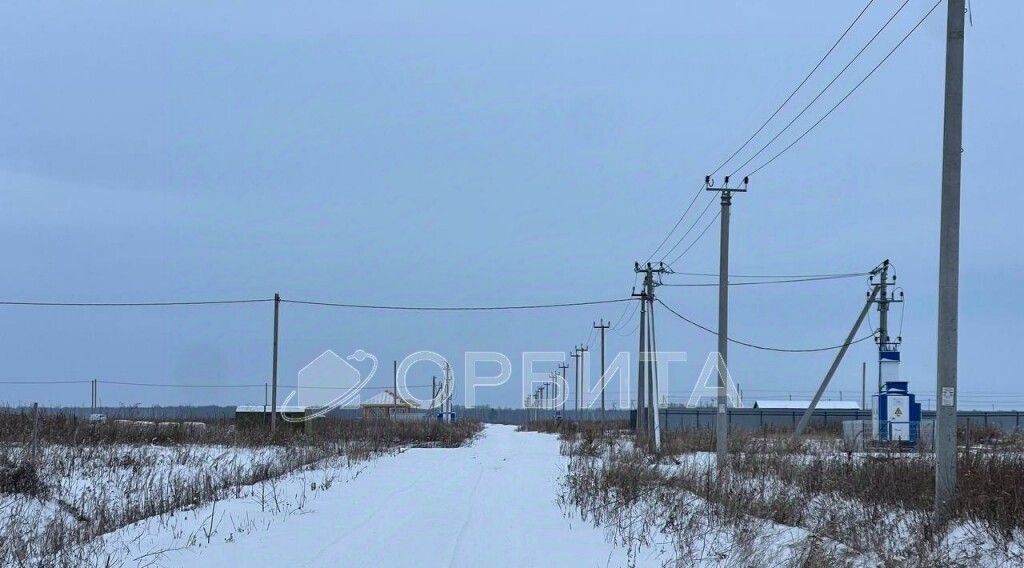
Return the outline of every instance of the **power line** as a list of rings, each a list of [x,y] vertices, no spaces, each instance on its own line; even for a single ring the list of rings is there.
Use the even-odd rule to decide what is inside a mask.
[[[860,19],[872,4],[874,0],[869,0],[849,25],[845,29],[839,37],[806,75],[803,79],[790,93],[786,98],[776,109],[746,141],[741,145],[724,161],[717,167],[711,175],[714,175],[719,171],[747,146],[779,113],[791,100],[821,66]]]
[[[629,302],[632,298],[616,299],[559,303],[494,306],[410,306],[343,303],[319,301],[282,299],[281,302],[295,304],[362,309],[430,311],[481,311],[541,309],[571,307]],[[0,306],[69,307],[147,307],[215,305],[261,303],[274,302],[273,297],[264,299],[244,299],[222,300],[125,302],[71,302],[49,301],[0,301]]]
[[[616,323],[611,329],[613,331],[621,329],[630,324],[638,311],[639,303],[638,301],[632,305],[632,310],[630,310],[629,315],[624,319],[620,318]]]
[[[506,305],[496,306],[419,306],[385,305],[341,303],[318,301],[294,300],[282,299],[282,303],[360,309],[404,311],[489,311],[545,309],[610,304],[633,301],[632,297],[616,299],[544,304]]]
[[[69,384],[83,384],[90,383],[93,381],[87,380],[56,380],[52,381],[24,380],[1,380],[0,384],[17,385],[46,385]]]
[[[704,188],[701,186],[694,195],[687,207],[677,220],[675,224],[655,250],[651,253],[645,263],[650,261],[665,244],[676,230],[692,208],[694,204],[702,193]]]
[[[743,278],[807,278],[830,277],[843,277],[866,276],[870,274],[869,272],[850,272],[848,273],[834,273],[812,274],[780,274],[762,275],[748,274],[729,274],[730,277]],[[688,272],[674,272],[673,275],[692,276],[718,277],[718,273]]]
[[[0,301],[0,305],[15,306],[60,307],[146,307],[179,306],[216,305],[236,304],[259,303],[272,302],[274,298],[264,299],[240,299],[218,300],[178,301],[118,302],[68,302],[46,301]]]
[[[831,346],[818,348],[796,349],[768,347],[738,340],[731,337],[726,338],[729,342],[759,350],[776,352],[795,353],[804,353],[819,352],[833,350],[865,341],[874,337],[874,333],[847,343]],[[677,317],[688,323],[713,335],[718,336],[717,332],[688,318],[667,305],[660,299],[656,299],[656,301]]]
[[[711,197],[705,205],[702,211],[686,231],[664,255],[663,255],[661,260],[664,261],[682,242],[692,231],[704,216],[715,200],[713,196]]]
[[[920,26],[932,13],[943,0],[937,0],[931,8],[897,44],[894,48],[887,53],[878,64],[874,67],[843,97],[820,118],[792,142],[768,160],[756,168],[747,175],[748,177],[756,174],[794,146],[836,110],[842,104],[886,62],[889,58]]]
[[[785,279],[744,282],[729,282],[727,286],[771,285],[772,284],[795,283],[831,280],[845,279],[864,276],[861,274],[855,274],[854,275],[828,276]],[[677,287],[717,287],[720,283],[663,283],[662,286]]]
[[[839,37],[787,97],[748,139],[742,144],[710,174],[715,175],[754,139],[780,112],[833,52],[875,0],[869,0],[853,20],[845,29]],[[648,258],[646,262],[650,261],[666,243],[682,222],[694,205],[704,188],[700,186],[690,201],[687,207],[661,242]],[[668,252],[665,256],[672,253]]]
[[[695,246],[697,242],[699,242],[706,232],[710,229],[721,214],[721,210],[719,210],[700,233],[697,236],[682,252],[666,264],[670,265],[677,262]]]
[[[911,0],[905,0],[891,16],[854,56],[818,93],[810,102],[801,109],[799,113],[754,154],[738,167],[735,170],[731,176],[734,176],[758,156],[772,144],[796,122],[847,70],[867,49],[875,40],[889,25]]]

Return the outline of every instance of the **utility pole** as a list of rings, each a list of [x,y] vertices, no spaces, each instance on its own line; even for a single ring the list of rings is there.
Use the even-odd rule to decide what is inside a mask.
[[[281,298],[279,293],[275,293],[274,298],[273,342],[272,382],[271,399],[271,417],[270,421],[271,427],[271,435],[275,435],[276,429],[277,403],[278,380],[278,357],[279,335],[279,315]]]
[[[566,403],[568,386],[567,379],[567,372],[568,365],[564,363],[560,363],[558,367],[561,372],[561,379],[562,377],[561,385],[557,391],[558,394],[563,397],[562,404],[562,411],[563,419],[566,409]],[[566,392],[562,394],[561,389],[564,385]]]
[[[641,265],[637,261],[634,265],[634,272],[644,274],[644,288],[640,294],[634,292],[632,296],[640,298],[641,306],[640,345],[638,351],[639,366],[636,420],[634,426],[638,434],[643,436],[649,444],[650,449],[656,453],[660,451],[660,421],[658,410],[659,397],[658,393],[656,347],[654,328],[654,315],[655,287],[659,285],[661,276],[673,270],[663,263]]]
[[[848,349],[853,342],[857,331],[869,312],[872,304],[877,298],[880,286],[874,285],[857,319],[837,354],[826,375],[801,418],[791,438],[794,442],[798,440],[807,426],[816,407]]]
[[[728,455],[728,427],[727,370],[728,357],[727,353],[728,343],[728,317],[729,229],[732,192],[747,192],[748,178],[743,178],[743,187],[729,188],[729,176],[724,177],[724,186],[716,187],[710,176],[706,176],[705,181],[706,190],[720,192],[721,202],[720,229],[719,307],[718,328],[718,350],[719,354],[718,371],[716,436],[716,453],[718,470],[722,472],[727,465]]]
[[[580,363],[581,351],[579,346],[575,346],[573,355],[572,356],[574,360],[575,385],[574,402],[574,414],[577,420],[578,419],[579,411],[579,387]]]
[[[601,414],[602,430],[604,427],[606,417],[605,396],[605,374],[606,370],[605,365],[605,332],[610,326],[610,321],[607,325],[602,318],[600,324],[595,323],[594,326],[596,329],[600,329],[601,339],[601,373],[600,377],[601,397]]]
[[[578,413],[582,416],[585,404],[584,397],[586,388],[585,385],[587,354],[589,350],[589,345],[580,345],[579,371],[577,387],[578,408],[582,411]]]
[[[397,414],[399,401],[397,386],[397,372],[398,364],[397,360],[393,360],[393,403],[391,415],[390,417],[394,419],[393,415]]]
[[[647,303],[646,297],[648,288],[648,280],[651,276],[646,270],[643,287],[640,294],[633,292],[632,296],[640,298],[640,319],[639,336],[638,359],[637,398],[634,425],[634,430],[638,435],[646,429],[647,423],[644,410],[645,404],[646,365],[647,351],[646,325]],[[640,266],[637,262],[634,268],[636,272],[640,272]]]
[[[950,518],[956,489],[957,366],[958,348],[958,300],[959,266],[960,200],[962,145],[963,86],[965,0],[948,0],[943,146],[940,227],[937,345],[937,401],[935,436],[936,446],[935,515],[940,527]]]
[[[894,290],[891,294],[887,291],[890,286],[895,287],[896,276],[894,274],[890,280],[891,263],[887,258],[872,273],[871,279],[873,283],[875,274],[879,276],[879,291],[877,300],[879,315],[879,331],[876,340],[879,352],[878,385],[876,393],[882,391],[885,380],[882,371],[882,361],[893,360],[903,338],[898,337],[894,340],[889,334],[888,315],[890,304],[903,302],[902,291],[898,299]]]

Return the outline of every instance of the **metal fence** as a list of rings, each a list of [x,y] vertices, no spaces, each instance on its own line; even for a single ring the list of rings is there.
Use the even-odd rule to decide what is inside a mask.
[[[777,409],[729,408],[728,419],[730,428],[745,429],[794,429],[805,411],[798,409]],[[962,427],[981,428],[993,427],[1009,432],[1024,431],[1024,411],[958,411],[958,424]],[[716,417],[716,408],[700,408],[670,407],[660,409],[662,426],[667,429],[714,428]],[[844,421],[855,420],[871,420],[871,410],[818,409],[813,412],[809,426],[813,428],[832,428],[839,429]],[[935,411],[922,411],[922,420],[934,420]]]

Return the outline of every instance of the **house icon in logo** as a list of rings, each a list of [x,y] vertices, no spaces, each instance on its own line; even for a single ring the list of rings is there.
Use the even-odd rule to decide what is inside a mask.
[[[373,358],[373,368],[365,379],[361,377],[361,372],[346,360],[331,350],[327,350],[299,370],[297,377],[297,404],[301,406],[314,407],[323,407],[340,403],[344,406],[356,406],[359,402],[357,392],[372,376],[376,369],[376,358],[359,349],[347,358],[362,361],[368,358]]]

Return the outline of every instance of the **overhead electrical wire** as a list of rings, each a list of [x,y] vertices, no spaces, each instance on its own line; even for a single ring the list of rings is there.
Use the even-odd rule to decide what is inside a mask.
[[[794,353],[807,353],[828,351],[837,349],[865,341],[874,337],[873,333],[847,343],[825,347],[815,348],[801,348],[803,349],[769,347],[738,340],[731,337],[726,338],[728,342],[759,350],[775,352]],[[688,318],[675,310],[666,304],[660,299],[656,299],[656,301],[677,317],[688,323],[713,335],[718,336],[718,332]]]
[[[639,310],[639,300],[633,303],[633,307],[630,311],[628,316],[624,319],[620,318],[620,320],[614,324],[611,329],[613,331],[620,330],[630,324],[636,316]]]
[[[673,252],[692,231],[704,216],[710,208],[714,201],[714,195],[707,202],[701,212],[698,216],[685,232],[666,253],[662,256],[661,261],[663,262]]]
[[[731,286],[737,286],[766,285],[776,284],[795,283],[844,279],[864,276],[861,273],[854,275],[828,276],[801,278],[770,280],[765,280],[745,282],[730,282],[726,285]],[[662,283],[661,286],[678,287],[718,287],[720,283]]]
[[[689,245],[678,255],[666,264],[672,265],[677,262],[691,250],[701,239],[704,235],[721,215],[721,211],[719,210],[708,223],[705,227]]]
[[[847,273],[833,273],[811,274],[773,274],[769,275],[741,274],[729,274],[729,278],[817,278],[840,277],[868,276],[871,272],[851,272]],[[719,273],[687,272],[674,272],[673,275],[692,276],[718,277]]]
[[[656,249],[650,254],[645,263],[650,262],[653,257],[657,254],[666,243],[685,218],[703,191],[704,187],[702,184],[692,198],[684,211]],[[666,253],[666,256],[671,253]]]
[[[730,176],[734,176],[738,173],[772,144],[784,133],[816,102],[823,96],[826,92],[872,44],[898,15],[911,0],[904,0],[894,13],[888,19],[850,60],[792,119],[777,133],[733,172]]]
[[[747,174],[748,177],[758,173],[794,146],[826,119],[870,78],[889,58],[894,53],[902,46],[905,42],[935,10],[943,0],[936,0],[932,7],[890,51],[848,92],[820,118],[788,145],[765,162]]]
[[[364,304],[288,299],[280,298],[281,303],[360,309],[418,311],[489,311],[512,310],[545,309],[621,303],[632,301],[632,298],[627,298],[559,303],[485,306],[416,306]],[[261,303],[275,302],[274,298],[260,299],[177,301],[123,302],[71,302],[49,301],[0,301],[0,306],[65,307],[143,307],[188,306]]]
[[[757,135],[761,133],[764,129],[792,99],[824,62],[829,57],[873,3],[875,0],[869,0],[849,25],[845,29],[828,50],[775,110],[745,142],[741,145],[725,160],[717,167],[711,175],[714,175],[726,165],[748,145]]]
[[[874,0],[869,0],[853,20],[825,53],[786,98],[749,138],[740,145],[729,157],[716,167],[710,175],[715,175],[743,150],[781,111],[834,51],[872,4]],[[650,261],[668,241],[688,214],[704,189],[703,184],[698,189],[683,212],[658,246],[649,256],[646,262]],[[666,257],[672,253],[665,253]]]
[[[197,301],[158,301],[136,302],[69,302],[47,301],[0,301],[0,305],[15,306],[60,307],[149,307],[217,305],[273,302],[274,298],[260,298],[258,299],[201,300]]]
[[[610,304],[633,301],[631,298],[615,299],[545,304],[506,305],[494,306],[416,306],[342,303],[319,301],[281,299],[282,303],[357,309],[404,311],[495,311],[545,309]]]

